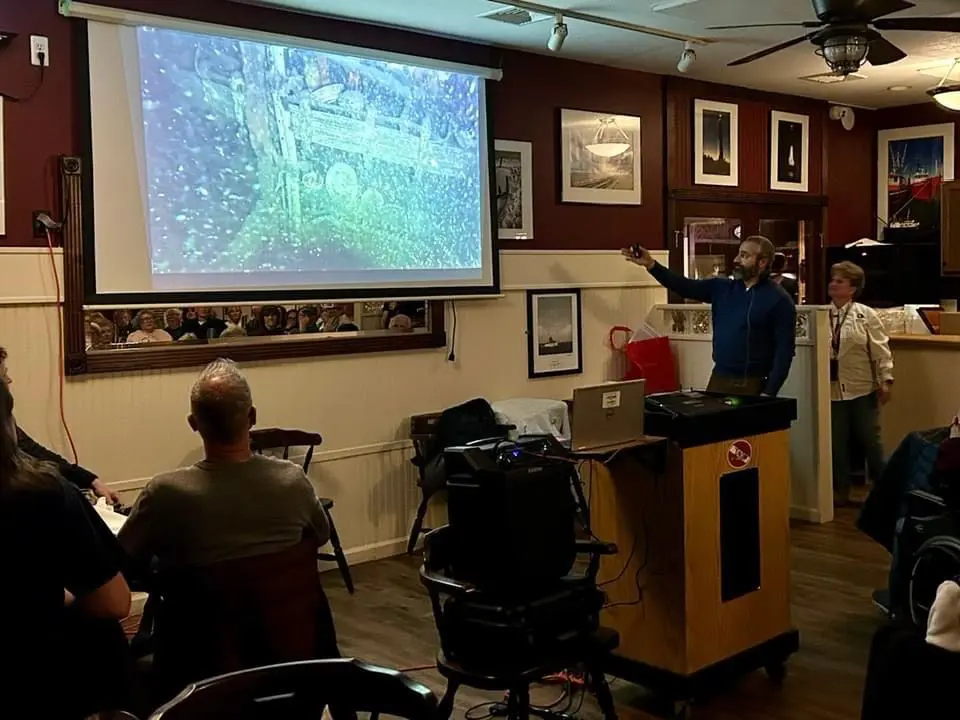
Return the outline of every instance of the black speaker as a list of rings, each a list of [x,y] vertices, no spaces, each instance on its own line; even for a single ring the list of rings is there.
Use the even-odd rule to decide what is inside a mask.
[[[555,583],[570,572],[576,557],[575,533],[576,507],[572,493],[570,463],[514,449],[505,452],[500,448],[447,448],[444,457],[447,469],[448,512],[452,543],[451,564],[454,576],[488,590],[503,588],[517,593],[525,588],[541,590]]]

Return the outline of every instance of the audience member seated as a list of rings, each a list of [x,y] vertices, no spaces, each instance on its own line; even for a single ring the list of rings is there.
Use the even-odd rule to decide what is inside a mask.
[[[294,334],[298,332],[299,328],[299,316],[298,311],[294,308],[285,311],[285,318],[284,332],[288,334]]]
[[[182,322],[182,311],[176,308],[169,308],[164,314],[165,325],[164,330],[171,336],[173,340],[179,340],[185,333]]]
[[[202,437],[205,458],[195,465],[159,475],[145,486],[118,538],[138,568],[155,561],[158,572],[151,589],[162,597],[156,614],[154,682],[161,701],[190,682],[221,673],[266,664],[338,655],[332,620],[316,569],[316,548],[326,542],[330,533],[326,516],[303,470],[291,462],[252,453],[250,431],[257,418],[249,385],[237,366],[229,360],[216,360],[205,369],[192,387],[189,426]]]
[[[128,335],[127,343],[135,343],[172,342],[174,338],[164,330],[157,327],[156,319],[154,313],[149,310],[144,310],[137,314],[136,323],[138,329]]]
[[[406,316],[411,327],[424,327],[426,320],[425,316],[426,308],[426,304],[422,301],[404,301],[402,302],[392,301],[384,304],[381,313],[381,324],[384,329],[394,329],[392,322],[393,318],[397,316]]]
[[[245,328],[246,323],[243,314],[242,308],[238,306],[232,306],[227,309],[226,314],[226,323],[227,329],[234,328],[234,327]]]
[[[218,338],[227,326],[224,321],[217,317],[213,309],[208,307],[197,307],[195,308],[188,308],[187,319],[183,325],[185,333],[193,334],[196,338],[203,339]]]
[[[318,324],[319,313],[317,308],[312,306],[306,306],[299,309],[298,322],[298,332],[306,334],[313,333],[319,333],[320,331]]]
[[[19,450],[33,459],[55,465],[60,475],[65,479],[81,489],[89,489],[99,497],[106,497],[110,503],[115,505],[119,503],[119,495],[97,478],[95,474],[79,465],[72,463],[34,440],[17,425],[16,434]],[[6,385],[13,383],[6,364],[8,353],[4,348],[0,346],[0,382]]]
[[[115,327],[115,337],[114,341],[118,343],[126,343],[130,334],[134,331],[131,320],[131,313],[127,310],[123,309],[113,310],[112,317],[112,321]]]
[[[5,669],[0,677],[0,717],[83,718],[97,712],[124,708],[130,682],[128,649],[119,621],[128,615],[132,597],[120,569],[122,554],[115,539],[89,502],[58,474],[54,465],[37,461],[19,450],[11,391],[6,382],[0,382],[0,573],[5,585],[0,597],[0,655]]]

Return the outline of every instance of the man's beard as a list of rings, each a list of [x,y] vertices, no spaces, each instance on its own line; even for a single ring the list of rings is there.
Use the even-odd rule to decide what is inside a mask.
[[[749,268],[735,263],[733,273],[734,277],[741,280],[748,280],[753,278],[757,274],[754,268]]]

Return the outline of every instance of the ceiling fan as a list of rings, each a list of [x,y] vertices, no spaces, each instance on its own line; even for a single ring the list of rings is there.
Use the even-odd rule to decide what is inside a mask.
[[[816,53],[821,55],[834,73],[845,76],[855,72],[866,62],[875,66],[893,63],[906,57],[906,53],[884,38],[877,30],[902,30],[932,32],[960,32],[960,17],[920,18],[916,17],[888,18],[884,16],[914,7],[915,3],[904,0],[811,0],[818,20],[814,21],[713,27],[708,29],[719,30],[769,27],[800,27],[812,29],[806,34],[730,62],[729,66],[743,65],[809,40],[817,46]]]

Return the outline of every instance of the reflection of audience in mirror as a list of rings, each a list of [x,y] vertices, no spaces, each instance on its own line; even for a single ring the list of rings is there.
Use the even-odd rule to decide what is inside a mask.
[[[298,332],[304,334],[319,333],[320,329],[318,325],[318,321],[319,313],[316,307],[312,306],[305,306],[300,308],[298,315]]]
[[[114,342],[115,332],[115,328],[113,324],[102,312],[97,311],[89,314],[87,322],[86,335],[87,346],[92,349],[103,349],[107,348]]]
[[[263,306],[251,306],[251,315],[245,326],[248,335],[255,336],[263,334]]]
[[[223,331],[219,337],[222,340],[234,340],[244,338],[248,336],[246,329],[243,326],[234,324],[235,325],[230,325]]]
[[[136,317],[136,324],[138,328],[129,334],[126,342],[134,343],[173,342],[172,336],[164,330],[159,328],[156,322],[156,318],[153,311],[149,310],[141,310]]]
[[[336,331],[341,332],[356,332],[360,330],[354,318],[354,306],[351,304],[347,304],[340,307],[340,313],[337,324]]]
[[[131,314],[129,310],[123,309],[117,309],[112,312],[112,320],[115,327],[115,335],[113,341],[119,343],[123,343],[127,342],[128,337],[134,329],[131,322]]]
[[[245,323],[242,308],[238,306],[227,307],[225,315],[227,330],[234,327],[245,328]]]
[[[390,318],[388,326],[388,330],[401,331],[413,331],[413,322],[409,316],[402,314],[397,314]]]
[[[262,329],[256,334],[261,335],[278,335],[284,333],[283,322],[284,314],[281,307],[273,305],[263,306],[262,313]]]
[[[187,320],[183,323],[185,333],[189,333],[200,339],[218,338],[226,327],[226,323],[217,316],[213,308],[207,307],[192,307],[187,309]]]
[[[297,333],[299,330],[299,317],[298,312],[295,308],[291,308],[285,312],[285,323],[283,329],[285,333]]]
[[[177,308],[169,308],[164,313],[164,330],[170,335],[173,340],[180,340],[185,333],[183,326],[183,312]]]
[[[401,316],[406,316],[409,322],[409,326],[405,329],[411,329],[414,327],[424,327],[426,323],[426,305],[425,301],[393,301],[383,304],[381,316],[382,327],[386,329],[399,329],[391,324],[394,317]],[[400,325],[406,325],[407,323],[401,321]]]

